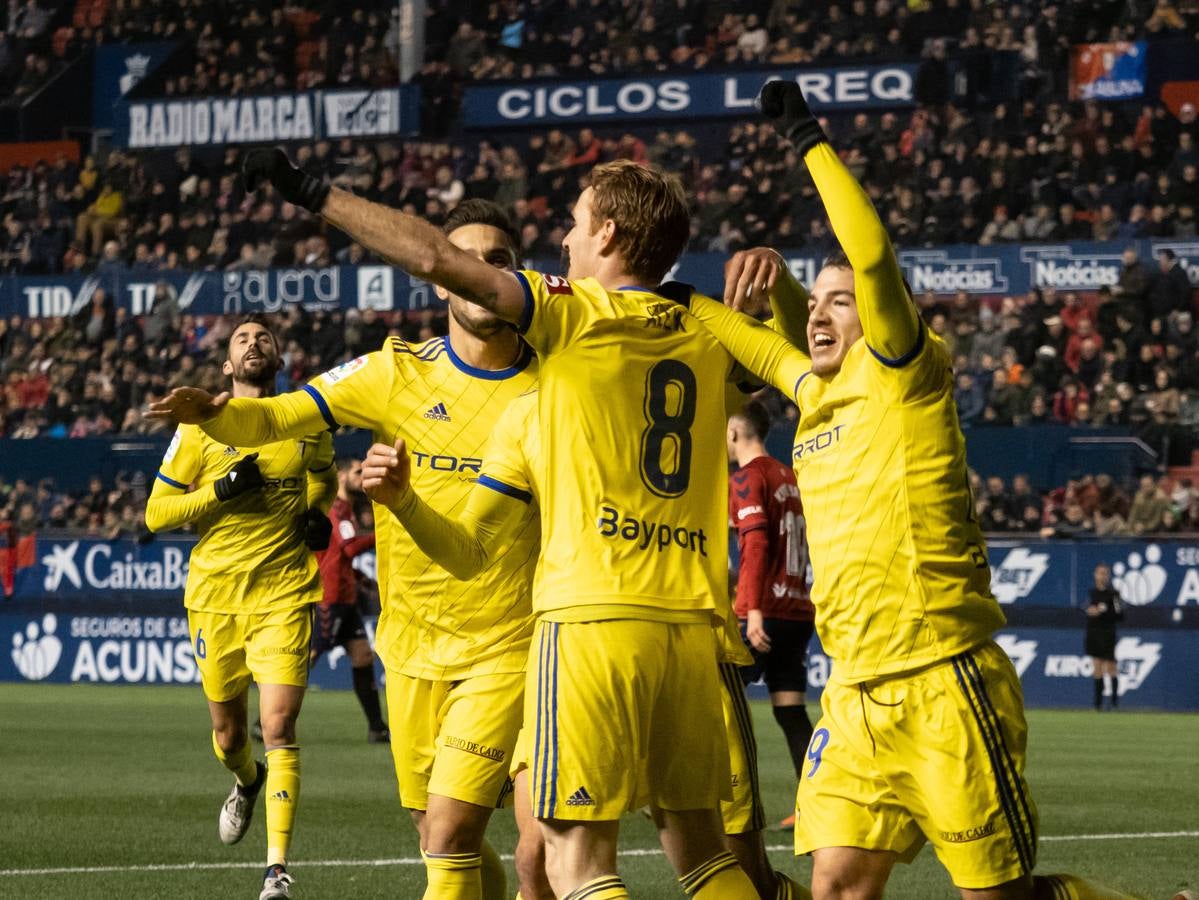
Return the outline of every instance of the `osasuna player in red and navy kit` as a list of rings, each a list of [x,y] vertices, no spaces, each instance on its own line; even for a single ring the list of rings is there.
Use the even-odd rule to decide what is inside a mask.
[[[769,427],[769,418],[761,404],[751,403],[728,420],[727,441],[729,458],[740,467],[730,476],[729,499],[730,520],[738,535],[740,564],[734,608],[755,658],[755,665],[744,672],[747,682],[763,677],[770,693],[774,716],[784,732],[798,779],[813,730],[805,706],[807,647],[813,631],[814,608],[809,598],[807,549],[803,513],[793,469],[768,455],[764,443]]]
[[[368,720],[368,741],[372,743],[388,743],[389,732],[382,718],[375,676],[373,655],[357,603],[358,576],[352,564],[355,557],[375,546],[374,532],[360,533],[354,505],[368,503],[362,488],[361,461],[352,459],[338,460],[338,493],[329,513],[333,527],[328,549],[318,556],[323,586],[323,597],[317,612],[309,663],[314,665],[322,654],[338,646],[344,647],[352,669],[353,688]]]

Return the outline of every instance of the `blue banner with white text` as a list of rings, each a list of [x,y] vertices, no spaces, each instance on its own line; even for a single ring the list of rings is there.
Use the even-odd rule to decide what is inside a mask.
[[[100,129],[118,128],[124,97],[168,59],[178,45],[174,42],[148,42],[129,44],[103,44],[95,47],[93,62],[93,127]]]
[[[678,76],[470,86],[464,90],[463,121],[468,128],[540,124],[588,124],[625,120],[660,120],[702,117],[732,117],[754,114],[756,96],[769,79],[794,79],[802,88],[811,107],[820,113],[914,106],[917,63],[902,62],[886,65],[806,69],[794,68],[683,75]]]
[[[171,296],[185,313],[201,314],[275,313],[297,305],[309,310],[335,309],[418,310],[441,304],[430,285],[397,269],[382,265],[196,272],[123,270],[85,276],[0,277],[0,315],[36,317],[71,316],[86,307],[98,288],[133,315],[146,314],[157,297]],[[915,293],[951,294],[961,290],[980,296],[1020,295],[1035,287],[1053,287],[1061,291],[1091,292],[1117,283],[1121,268],[1120,253],[1131,243],[1147,263],[1159,249],[1172,249],[1193,285],[1199,286],[1199,239],[1043,245],[1006,244],[989,246],[955,245],[924,249],[900,249],[898,258]],[[711,294],[721,295],[725,253],[686,253],[670,275]],[[800,282],[811,285],[821,265],[822,255],[783,250],[789,266]],[[535,261],[532,266],[554,274],[559,268],[557,261]]]

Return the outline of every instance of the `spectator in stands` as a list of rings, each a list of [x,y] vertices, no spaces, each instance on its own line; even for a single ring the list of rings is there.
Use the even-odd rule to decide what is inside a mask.
[[[1140,488],[1134,496],[1130,508],[1128,519],[1129,530],[1135,535],[1155,533],[1161,526],[1165,512],[1170,508],[1170,502],[1151,475],[1143,475],[1140,480]]]
[[[1150,285],[1148,292],[1148,314],[1152,317],[1164,319],[1183,311],[1191,311],[1192,295],[1192,288],[1186,273],[1177,262],[1176,254],[1172,249],[1164,248],[1158,252],[1159,272]]]

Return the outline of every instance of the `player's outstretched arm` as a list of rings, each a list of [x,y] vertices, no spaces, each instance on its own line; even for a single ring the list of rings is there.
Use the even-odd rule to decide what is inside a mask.
[[[198,425],[213,439],[231,446],[255,447],[291,438],[300,438],[325,429],[327,424],[314,397],[304,389],[273,397],[229,399],[227,391],[215,397],[199,388],[185,387],[175,389],[159,401],[150,404],[148,414],[152,418],[173,419],[181,423]]]
[[[403,440],[398,440],[394,447],[376,443],[369,450],[362,469],[363,487],[372,500],[390,510],[424,553],[458,579],[468,580],[489,566],[507,548],[529,506],[520,500],[479,485],[473,489],[462,513],[454,520],[432,510],[410,485],[411,461]]]
[[[854,271],[857,306],[867,344],[884,363],[893,363],[905,359],[917,346],[921,326],[918,314],[904,284],[898,261],[885,229],[868,196],[834,151],[808,106],[799,87],[793,82],[773,81],[765,85],[759,98],[762,110],[782,135],[790,140],[803,157],[825,206],[831,226]]]
[[[743,367],[764,382],[774,385],[788,397],[794,399],[798,382],[812,369],[809,356],[771,328],[744,314],[736,312],[709,298],[697,294],[692,297],[690,311]]]
[[[510,272],[502,271],[458,249],[435,227],[426,221],[332,187],[327,181],[307,174],[293,166],[283,150],[252,150],[243,161],[243,174],[247,190],[252,191],[263,183],[271,183],[288,202],[301,206],[318,215],[382,258],[412,274],[489,309],[508,322],[518,323],[524,311],[525,297],[520,284]]]
[[[725,281],[723,299],[726,306],[737,311],[759,316],[763,297],[768,301],[771,315],[770,326],[806,353],[808,349],[806,328],[809,316],[808,293],[805,287],[795,278],[782,255],[772,248],[755,248],[737,252],[726,262],[724,270]]]

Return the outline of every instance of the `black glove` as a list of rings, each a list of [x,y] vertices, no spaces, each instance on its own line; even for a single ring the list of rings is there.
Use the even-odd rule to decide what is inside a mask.
[[[306,511],[302,521],[302,529],[306,546],[313,551],[322,551],[328,548],[332,531],[332,521],[328,515],[315,508],[311,508]]]
[[[259,453],[255,452],[240,459],[225,476],[215,482],[214,487],[218,500],[225,502],[248,492],[262,488],[265,482],[256,462]]]
[[[759,96],[759,105],[763,113],[772,123],[776,130],[792,144],[801,156],[818,143],[827,141],[827,137],[809,107],[799,86],[794,81],[769,81],[763,88]]]
[[[286,201],[306,209],[315,214],[319,214],[329,192],[331,185],[327,178],[318,178],[304,172],[292,164],[281,148],[251,150],[245,157],[242,164],[242,175],[247,192],[254,192],[264,183],[270,183]]]

